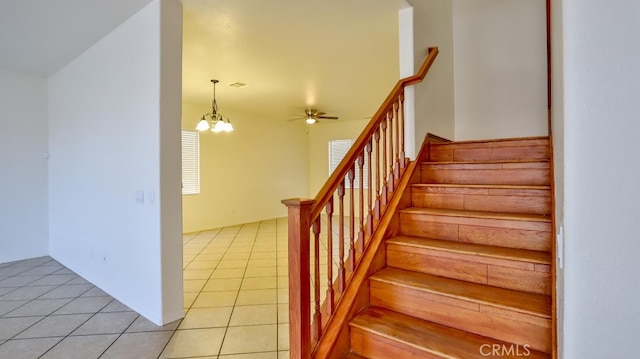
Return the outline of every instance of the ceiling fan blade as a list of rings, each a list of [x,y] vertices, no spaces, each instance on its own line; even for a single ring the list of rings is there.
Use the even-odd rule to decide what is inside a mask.
[[[340,119],[339,118],[334,116],[317,116],[318,119],[336,120]]]

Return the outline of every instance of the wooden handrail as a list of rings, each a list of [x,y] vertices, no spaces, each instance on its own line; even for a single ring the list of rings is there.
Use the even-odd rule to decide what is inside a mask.
[[[315,218],[320,215],[323,207],[343,180],[350,170],[351,166],[357,159],[359,155],[371,138],[386,115],[392,107],[395,101],[403,88],[423,81],[439,52],[438,47],[429,47],[427,57],[418,71],[415,75],[399,80],[378,110],[334,171],[315,197],[315,202],[311,209],[311,218]]]
[[[416,75],[399,80],[355,142],[314,199],[291,199],[282,201],[289,209],[289,290],[290,358],[307,359],[314,355],[314,345],[330,337],[324,338],[324,330],[333,318],[344,294],[353,291],[350,287],[353,276],[360,269],[359,265],[373,237],[381,239],[380,227],[384,227],[386,210],[398,203],[398,186],[402,187],[406,169],[410,167],[405,155],[404,88],[423,81],[438,53],[438,48],[429,48],[427,57]],[[334,244],[336,244],[338,258],[334,258]],[[321,286],[325,286],[327,293],[321,293]],[[320,246],[322,239],[326,239],[326,245]],[[326,265],[325,273],[320,269]],[[334,273],[334,263],[337,267]]]

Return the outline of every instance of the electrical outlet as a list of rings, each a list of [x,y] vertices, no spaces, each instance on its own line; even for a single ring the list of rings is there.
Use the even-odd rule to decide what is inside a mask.
[[[137,204],[144,204],[144,191],[140,190],[136,190],[136,197],[135,199]]]

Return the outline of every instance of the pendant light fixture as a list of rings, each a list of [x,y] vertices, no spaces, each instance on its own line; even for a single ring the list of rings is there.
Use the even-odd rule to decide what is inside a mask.
[[[212,111],[202,116],[201,120],[199,122],[195,128],[199,131],[205,131],[211,129],[211,131],[216,133],[221,132],[231,132],[234,130],[228,118],[226,118],[226,122],[223,116],[218,112],[218,108],[216,100],[216,85],[219,81],[215,79],[210,80],[213,84],[213,90]]]

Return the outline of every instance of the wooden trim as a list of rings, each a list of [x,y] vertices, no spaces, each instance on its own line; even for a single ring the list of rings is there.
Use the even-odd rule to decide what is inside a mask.
[[[350,170],[351,166],[357,159],[369,141],[376,132],[381,122],[386,120],[386,115],[393,107],[398,97],[406,86],[412,85],[422,81],[431,67],[439,51],[437,47],[432,47],[428,49],[428,55],[417,74],[400,80],[398,82],[352,146],[338,166],[321,189],[315,199],[316,202],[311,209],[311,218],[315,218],[321,213],[322,209],[342,181]]]

